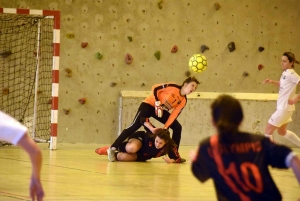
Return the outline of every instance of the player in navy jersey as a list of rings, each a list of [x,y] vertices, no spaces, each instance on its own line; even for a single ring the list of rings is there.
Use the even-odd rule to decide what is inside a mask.
[[[278,87],[279,87],[279,94],[277,102],[277,107],[275,112],[271,116],[265,129],[265,136],[270,138],[273,142],[273,135],[272,137],[273,132],[277,129],[278,134],[284,137],[289,140],[293,143],[300,147],[300,138],[293,132],[287,129],[288,123],[292,121],[291,117],[295,109],[295,104],[299,101],[300,97],[300,93],[296,95],[296,88],[300,83],[300,77],[294,70],[294,64],[299,64],[299,61],[296,60],[294,54],[290,52],[285,52],[281,59],[281,65],[283,72],[279,81],[269,79],[265,79],[263,83],[270,83]]]
[[[155,158],[168,154],[168,156],[162,158],[168,163],[182,163],[181,158],[178,152],[177,146],[173,140],[171,139],[169,131],[167,129],[157,128],[159,129],[154,128],[152,124],[148,120],[143,123],[145,127],[146,127],[148,131],[137,131],[132,134],[124,141],[117,147],[118,152],[115,152],[114,161],[145,161],[150,159]],[[95,152],[100,155],[106,155],[109,148],[109,146],[96,149]]]
[[[168,163],[179,163],[181,162],[179,153],[178,153],[176,145],[172,139],[170,138],[170,134],[168,130],[159,128],[155,131],[155,135],[149,132],[142,131],[138,131],[132,134],[128,139],[128,141],[124,141],[117,149],[121,152],[116,152],[116,161],[145,161],[150,159],[155,158],[168,154],[168,157],[163,157],[164,161]],[[130,152],[132,146],[135,147],[141,147],[135,152]]]
[[[228,201],[237,200],[248,201],[255,200],[259,201],[266,200],[271,200],[273,201],[282,200],[282,197],[272,178],[268,168],[269,165],[278,168],[292,168],[300,184],[300,160],[292,150],[286,146],[274,144],[270,139],[260,135],[251,134],[239,131],[239,127],[243,118],[243,113],[241,105],[236,99],[228,95],[221,95],[211,104],[211,109],[213,124],[217,131],[217,134],[207,138],[202,141],[196,154],[192,159],[192,172],[202,183],[211,178],[213,179],[217,195],[218,201]]]

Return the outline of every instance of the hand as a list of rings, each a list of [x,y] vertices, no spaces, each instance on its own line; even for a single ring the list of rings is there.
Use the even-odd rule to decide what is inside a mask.
[[[197,155],[196,151],[195,150],[191,150],[193,151],[190,151],[189,156],[192,162],[196,161]]]
[[[159,131],[157,130],[161,130],[161,128],[154,128],[150,131],[154,134],[155,134]]]
[[[170,159],[170,158],[166,156],[162,158],[164,159],[163,160],[168,163],[174,163],[176,161],[174,159]]]
[[[263,82],[263,84],[268,83],[273,83],[273,80],[267,79],[266,78]]]
[[[155,109],[156,117],[157,115],[160,119],[163,115],[163,107],[162,109],[160,101],[156,101],[155,104]]]
[[[30,188],[30,196],[32,200],[32,201],[36,200],[38,201],[42,201],[44,196],[44,191],[41,184],[40,180],[36,178],[33,176],[31,177]]]
[[[297,97],[289,100],[288,99],[288,104],[291,105],[292,105],[298,102],[298,98]]]

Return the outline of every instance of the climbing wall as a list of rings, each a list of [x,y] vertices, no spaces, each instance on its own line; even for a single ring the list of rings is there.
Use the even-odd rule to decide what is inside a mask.
[[[280,0],[266,1],[252,0],[222,0],[218,1],[202,0],[94,0],[87,1],[69,0],[28,0],[16,1],[3,1],[1,7],[59,10],[61,14],[60,80],[58,126],[58,142],[109,143],[115,139],[118,133],[119,95],[121,90],[142,91],[149,91],[153,84],[172,81],[180,84],[188,75],[195,76],[201,82],[196,91],[201,92],[270,93],[277,93],[279,89],[270,85],[262,85],[264,78],[279,79],[281,73],[280,64],[281,55],[285,51],[291,51],[295,53],[296,57],[300,58],[300,49],[295,47],[300,41],[300,23],[299,19],[300,1],[296,0],[289,0],[284,3]],[[189,59],[195,54],[203,54],[207,60],[207,69],[201,73],[194,73],[189,70]],[[249,110],[244,102],[248,117],[252,118],[250,126],[258,114],[252,111],[265,114],[276,107],[270,102],[270,109],[266,110],[267,106],[257,110],[253,110],[259,105],[252,103]],[[194,125],[196,116],[188,115],[191,109],[186,109],[180,117],[182,124]],[[201,106],[206,107],[209,101],[197,100],[190,101],[186,108]],[[259,126],[264,127],[266,119],[262,120]],[[131,109],[137,110],[139,102]],[[203,135],[194,137],[200,139]]]

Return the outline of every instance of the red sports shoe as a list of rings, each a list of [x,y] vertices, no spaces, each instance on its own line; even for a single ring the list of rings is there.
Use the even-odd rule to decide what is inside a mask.
[[[111,148],[109,147],[111,146],[103,146],[105,147],[98,148],[95,150],[95,154],[96,153],[100,155],[109,155],[107,153],[107,149]]]

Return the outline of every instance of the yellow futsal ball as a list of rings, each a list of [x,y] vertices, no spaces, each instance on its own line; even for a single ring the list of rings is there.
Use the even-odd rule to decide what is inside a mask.
[[[207,61],[205,56],[201,54],[194,54],[189,60],[189,66],[190,70],[196,73],[201,73],[206,70],[207,66]]]

